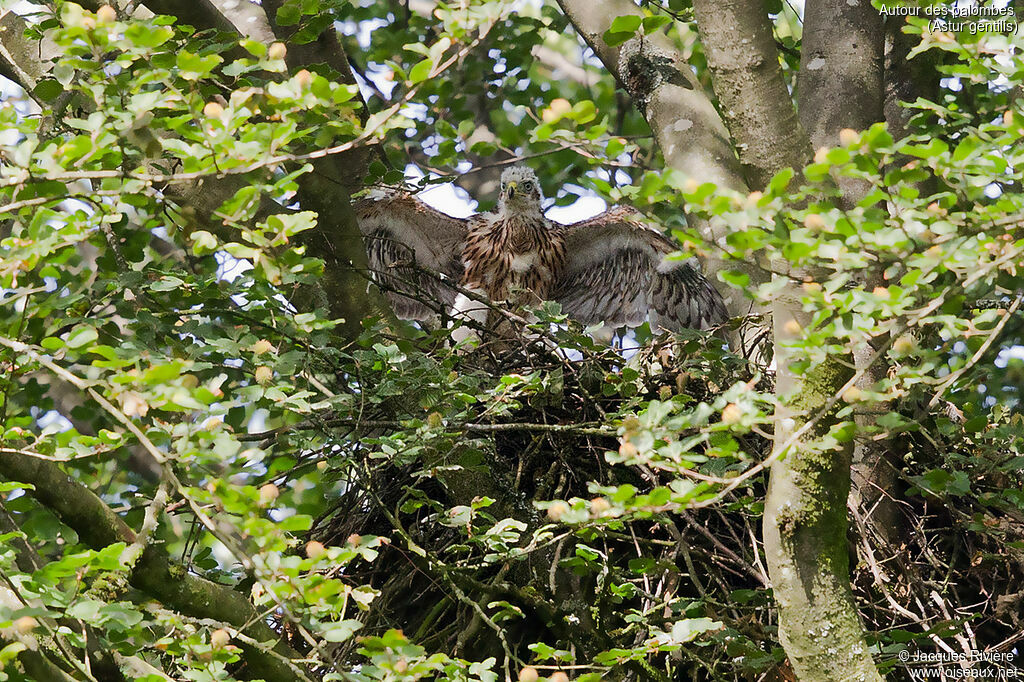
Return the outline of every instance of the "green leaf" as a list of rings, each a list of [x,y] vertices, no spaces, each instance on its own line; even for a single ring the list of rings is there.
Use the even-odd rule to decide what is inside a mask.
[[[792,168],[788,167],[777,172],[772,178],[768,184],[768,190],[773,194],[778,195],[783,193],[787,188],[795,173]]]
[[[151,385],[165,383],[180,376],[182,364],[179,362],[173,362],[169,363],[155,365],[146,370],[142,377],[143,382]]]
[[[325,625],[323,632],[324,639],[329,642],[344,642],[351,638],[354,633],[363,627],[363,623],[357,620],[344,620],[338,622]]]
[[[671,23],[672,21],[671,17],[664,15],[656,15],[652,16],[644,17],[642,21],[643,29],[645,34],[650,34]]]
[[[313,520],[310,516],[302,514],[296,514],[283,519],[279,523],[279,528],[284,531],[293,532],[304,532],[311,528]]]
[[[489,142],[481,141],[473,144],[470,151],[474,154],[486,157],[494,155],[497,151],[497,146]]]
[[[615,32],[607,31],[602,36],[602,40],[610,47],[615,47],[624,43],[634,37],[635,33],[629,32]]]
[[[268,46],[266,43],[260,41],[248,39],[241,39],[238,44],[255,57],[262,57],[267,54]]]
[[[216,237],[210,232],[203,230],[194,230],[190,236],[192,243],[192,249],[194,254],[198,256],[216,251],[219,247],[219,243]]]
[[[208,75],[215,67],[223,61],[223,58],[216,54],[202,56],[191,53],[185,50],[177,52],[176,63],[181,76],[188,80],[197,80]]]
[[[907,154],[921,158],[934,158],[946,153],[948,149],[947,143],[940,139],[936,138],[932,138],[927,144],[923,145],[908,144],[902,147],[902,151]]]
[[[276,16],[276,21],[279,26],[292,26],[297,24],[301,18],[302,13],[300,4],[295,0],[288,0],[279,7]]]
[[[65,88],[61,83],[54,79],[42,79],[37,84],[33,91],[36,96],[44,101],[51,102],[64,92]]]
[[[641,26],[643,19],[641,16],[633,15],[624,15],[614,19],[608,31],[603,34],[602,38],[606,44],[613,47],[621,44],[632,38]]]
[[[275,233],[290,237],[300,233],[301,232],[315,228],[317,224],[317,214],[312,211],[301,211],[296,213],[286,214],[276,214],[269,217],[267,221],[267,227]]]
[[[976,433],[985,429],[988,424],[988,418],[987,414],[981,414],[966,421],[963,425],[964,430],[969,433]]]
[[[707,618],[693,618],[679,621],[673,624],[671,631],[672,640],[679,643],[683,643],[691,641],[700,635],[708,631],[721,629],[724,623]]]
[[[82,325],[77,327],[70,332],[66,341],[67,348],[75,349],[93,343],[98,339],[98,333],[94,327]]]
[[[13,642],[0,649],[0,667],[3,667],[3,664],[14,660],[20,653],[28,648],[27,645],[20,642]]]
[[[430,58],[427,58],[414,65],[409,71],[409,81],[413,83],[418,83],[425,80],[429,77],[434,65],[434,60]]]
[[[142,613],[137,610],[127,603],[105,604],[100,610],[100,614],[106,626],[115,630],[123,631],[141,622],[143,617]]]
[[[131,43],[140,47],[153,48],[162,45],[173,37],[174,33],[170,28],[158,26],[152,26],[139,22],[131,22],[125,30],[125,38]]]
[[[98,619],[100,609],[104,606],[104,602],[92,599],[82,599],[73,604],[66,610],[66,614],[72,618],[92,622]]]
[[[958,144],[952,156],[952,160],[958,163],[963,161],[973,154],[980,146],[980,142],[975,136],[967,136]]]
[[[643,21],[643,17],[636,15],[624,15],[614,18],[611,24],[609,30],[613,32],[627,32],[632,33],[637,31],[640,27]]]
[[[596,117],[596,108],[592,100],[582,100],[573,105],[569,116],[578,123],[583,124],[590,122]]]
[[[741,271],[727,270],[719,271],[718,276],[722,281],[738,288],[746,288],[750,282],[749,275]]]

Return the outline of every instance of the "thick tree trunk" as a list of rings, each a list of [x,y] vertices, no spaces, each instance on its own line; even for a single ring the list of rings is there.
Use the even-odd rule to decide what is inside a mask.
[[[799,377],[786,370],[790,353],[785,344],[794,329],[804,327],[811,316],[800,309],[798,295],[790,288],[781,292],[774,310],[777,395],[788,398],[776,415],[773,454],[778,460],[772,465],[763,521],[763,531],[766,560],[779,613],[779,636],[799,680],[881,680],[867,646],[851,592],[847,543],[847,502],[850,486],[851,446],[829,449],[820,447],[814,439],[828,431],[831,415],[827,413],[808,434],[793,437],[809,416],[819,413],[853,375],[853,369],[835,358]]]
[[[729,0],[725,2],[693,0],[698,29],[713,76],[714,89],[730,132],[735,141],[749,186],[754,189],[762,189],[776,172],[789,166],[798,170],[811,159],[810,143],[801,125],[784,79],[772,33],[772,26],[762,1]]]
[[[795,394],[787,409],[780,410],[775,428],[776,452],[781,458],[772,466],[763,522],[766,560],[779,613],[779,635],[797,677],[802,681],[881,680],[873,662],[850,591],[849,564],[846,539],[847,519],[846,503],[850,482],[849,473],[851,448],[829,450],[817,447],[813,437],[827,430],[827,418],[814,431],[787,447],[795,431],[803,424],[801,416],[816,413],[852,375],[852,370],[835,359],[799,378],[780,371],[777,378],[779,394]],[[784,339],[787,320],[776,307],[776,339]],[[777,358],[784,367],[785,354]]]
[[[815,147],[836,143],[839,131],[844,128],[862,128],[882,119],[884,26],[881,14],[868,2],[841,0],[810,0],[805,7],[800,73],[798,78],[800,118]]]
[[[667,38],[657,33],[645,36],[637,36],[618,46],[607,46],[602,37],[616,17],[628,15],[643,16],[643,11],[630,0],[611,0],[599,3],[588,0],[559,0],[559,5],[574,27],[608,69],[626,89],[650,125],[667,166],[701,181],[713,182],[723,189],[747,191],[745,179],[726,127],[686,61]],[[756,284],[767,281],[767,271],[755,263],[741,264],[725,260],[712,250],[706,259],[706,266],[712,273],[724,269],[740,269]],[[738,290],[721,288],[730,314],[736,316],[751,313],[750,302]],[[724,224],[718,226],[687,216],[709,242],[716,243],[724,237],[728,229]]]
[[[800,378],[788,372],[782,333],[790,319],[807,324],[795,291],[787,290],[777,299],[772,311],[777,333],[775,347],[780,393],[794,398],[778,417],[775,448],[786,448],[788,456],[773,467],[765,517],[765,543],[774,590],[779,603],[782,641],[801,680],[880,679],[868,651],[850,591],[846,539],[846,503],[850,482],[850,450],[816,452],[813,434],[806,434],[790,447],[787,442],[798,425],[791,417],[814,413],[849,379],[849,371],[838,361]],[[757,188],[784,166],[800,168],[809,155],[808,141],[794,114],[792,101],[782,78],[766,11],[761,3],[714,3],[697,0],[695,10],[721,106],[744,165],[744,180]],[[722,121],[707,110],[710,106],[683,60],[658,35],[635,39],[618,48],[607,47],[599,37],[615,17],[640,11],[629,2],[596,5],[575,0],[559,0],[563,10],[605,64],[628,89],[648,119],[668,164],[693,176],[706,177],[729,189],[738,189],[737,168],[721,149],[728,139],[722,132]],[[841,128],[856,125],[829,102],[825,108],[808,106],[814,131],[836,136]],[[671,65],[677,73],[648,81],[636,78],[636,64]],[[846,66],[857,70],[857,79],[840,87],[860,88],[881,72],[853,58]],[[841,57],[824,31],[810,42],[816,58]],[[806,80],[808,90],[821,97],[834,97],[813,77]],[[825,15],[817,14],[806,32],[813,33]],[[824,72],[842,79],[842,65]],[[872,44],[857,37],[852,51]],[[818,428],[827,428],[827,417],[818,419]],[[678,155],[684,138],[687,142],[685,156]],[[683,122],[703,126],[692,132]],[[650,106],[658,94],[662,107]],[[860,14],[839,24],[846,27]],[[760,271],[752,281],[764,281]],[[789,273],[797,281],[803,273]],[[820,68],[817,60],[807,68]]]
[[[835,358],[799,377],[791,373],[787,340],[811,321],[801,307],[795,282],[808,275],[817,280],[816,273],[790,272],[790,285],[781,292],[774,310],[777,395],[787,398],[775,421],[775,455],[765,507],[763,528],[767,563],[779,609],[779,635],[799,680],[881,680],[867,646],[851,592],[846,531],[852,445],[823,449],[813,438],[827,430],[830,418],[826,413],[811,432],[798,439],[793,436],[807,418],[825,409],[852,376],[849,365]],[[814,147],[834,144],[843,128],[861,129],[882,118],[882,27],[879,13],[868,3],[843,0],[814,0],[805,6],[803,46],[799,79],[800,117]],[[856,202],[866,189],[860,182],[839,178],[847,202]]]
[[[901,102],[913,102],[919,97],[934,101],[938,90],[940,73],[936,68],[937,51],[928,51],[908,60],[908,54],[919,40],[918,36],[905,34],[902,30],[907,21],[904,17],[890,16],[885,21],[884,94],[884,118],[890,133],[896,140],[908,135],[908,122],[915,110],[902,106]],[[851,504],[861,509],[867,524],[876,535],[895,547],[905,531],[905,520],[895,496],[901,484],[890,440],[858,440],[853,456]],[[870,423],[890,409],[890,403],[880,403],[868,407],[858,416],[861,423]],[[882,380],[887,368],[879,363],[866,369],[864,383],[870,384]],[[923,193],[935,191],[930,181],[918,186]],[[862,355],[871,356],[873,349],[866,347]],[[893,165],[901,165],[910,159],[897,160]]]

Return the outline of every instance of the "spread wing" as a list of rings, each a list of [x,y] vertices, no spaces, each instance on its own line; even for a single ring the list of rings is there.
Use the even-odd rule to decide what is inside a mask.
[[[564,313],[586,324],[602,322],[613,326],[642,324],[650,313],[652,330],[661,327],[674,331],[684,328],[701,329],[724,322],[728,316],[722,297],[701,272],[696,260],[665,260],[666,256],[679,248],[657,230],[645,224],[640,214],[629,208],[617,207],[593,218],[563,227],[567,261],[550,297],[561,304]]]
[[[422,320],[432,317],[439,309],[450,310],[457,293],[452,285],[460,283],[463,273],[461,256],[467,230],[465,220],[449,216],[432,208],[408,192],[377,192],[353,204],[366,244],[371,274],[388,296],[398,318]]]

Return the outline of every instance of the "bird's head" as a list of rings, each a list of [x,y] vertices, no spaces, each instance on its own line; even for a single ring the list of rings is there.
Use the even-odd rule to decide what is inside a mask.
[[[499,202],[499,209],[508,208],[520,212],[533,212],[542,213],[541,205],[542,199],[538,178],[532,170],[524,166],[515,165],[505,169],[501,176],[501,192]]]

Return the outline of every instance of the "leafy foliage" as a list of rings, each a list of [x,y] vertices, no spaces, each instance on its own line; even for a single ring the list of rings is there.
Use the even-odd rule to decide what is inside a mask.
[[[601,344],[547,306],[527,334],[465,356],[449,352],[446,328],[410,328],[367,316],[358,335],[345,336],[333,302],[315,294],[325,266],[309,245],[326,219],[296,199],[321,157],[354,161],[370,145],[381,151],[359,182],[398,181],[409,162],[444,182],[466,161],[485,173],[491,160],[525,155],[551,189],[564,183],[649,211],[675,232],[685,253],[797,267],[809,275],[797,285],[812,324],[785,330],[798,374],[869,349],[882,378],[863,387],[864,364],[824,405],[803,406],[807,428],[829,413],[832,426],[799,446],[825,453],[852,443],[885,442],[908,539],[898,548],[867,520],[854,527],[854,587],[881,666],[908,643],[970,635],[977,648],[996,646],[1019,631],[1024,456],[1021,452],[1021,164],[1020,56],[1004,35],[935,33],[911,19],[923,55],[943,50],[941,102],[917,101],[911,136],[896,141],[882,124],[845,135],[804,169],[781,172],[764,191],[742,196],[663,168],[646,124],[608,74],[593,65],[555,7],[476,2],[420,14],[393,4],[285,2],[274,18],[295,31],[287,48],[195,28],[165,15],[143,20],[69,4],[37,5],[26,35],[53,41],[60,56],[31,94],[51,109],[28,115],[26,100],[5,100],[0,172],[2,413],[0,544],[0,678],[33,679],[34,651],[75,679],[102,672],[134,679],[490,680],[569,671],[579,680],[748,677],[786,673],[758,538],[775,410],[791,397],[776,395],[771,364],[696,331],[668,341],[637,329],[635,351]],[[608,43],[661,31],[681,45],[705,82],[709,77],[685,5],[672,3],[611,22]],[[368,96],[327,67],[289,69],[284,58],[337,21],[344,21],[346,46]],[[171,191],[182,183],[240,181],[209,217]],[[738,270],[717,273],[722,284],[764,304],[792,281],[755,285]],[[680,215],[687,212],[730,227],[724,243],[708,244]],[[850,178],[868,187],[864,200],[848,206],[836,183]],[[781,14],[779,31],[795,50],[791,16]]]

